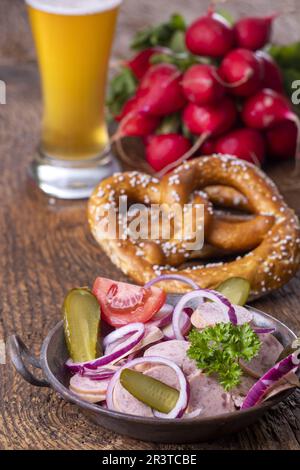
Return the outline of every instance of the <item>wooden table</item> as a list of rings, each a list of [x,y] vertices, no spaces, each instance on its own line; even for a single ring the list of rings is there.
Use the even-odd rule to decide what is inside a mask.
[[[34,189],[26,177],[26,170],[39,135],[40,115],[40,99],[36,66],[30,60],[31,55],[30,42],[21,59],[17,52],[18,44],[16,39],[17,46],[4,55],[0,67],[0,78],[7,82],[7,105],[0,107],[0,186],[1,190],[0,223],[0,283],[1,287],[0,306],[0,339],[17,332],[30,347],[38,354],[41,343],[48,331],[60,318],[60,307],[66,291],[75,285],[91,285],[97,275],[125,279],[98,248],[88,230],[86,219],[86,204],[82,202],[62,202],[47,198]],[[79,412],[76,406],[65,402],[49,389],[37,389],[24,382],[9,364],[0,366],[0,449],[214,449],[300,449],[300,392],[295,393],[288,401],[267,414],[260,422],[237,435],[209,443],[180,446],[165,445],[140,442],[117,435],[89,423]],[[299,274],[283,289],[255,303],[257,307],[261,308],[286,322],[294,330],[300,332],[299,296],[300,288]],[[300,213],[300,193],[285,193],[289,203]],[[137,3],[142,6],[139,18],[143,15],[143,6],[150,17],[146,1],[132,1],[125,6],[132,15]],[[18,12],[23,15],[21,2],[1,0],[1,5],[11,3],[14,16]],[[128,35],[126,24],[135,18],[136,24],[141,24],[136,15],[121,18],[123,30]],[[285,168],[280,166],[271,171],[279,185]],[[0,14],[3,24],[13,20],[8,14],[7,20]],[[21,27],[27,28],[21,20]]]

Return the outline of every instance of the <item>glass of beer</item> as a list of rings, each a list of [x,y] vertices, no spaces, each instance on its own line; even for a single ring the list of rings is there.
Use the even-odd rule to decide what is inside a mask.
[[[48,194],[64,199],[76,199],[88,197],[97,183],[119,169],[110,151],[108,134],[105,119],[105,100],[106,82],[111,49],[119,6],[122,0],[26,0],[38,59],[44,107],[42,125],[42,135],[38,150],[30,169],[31,174],[41,189]]]

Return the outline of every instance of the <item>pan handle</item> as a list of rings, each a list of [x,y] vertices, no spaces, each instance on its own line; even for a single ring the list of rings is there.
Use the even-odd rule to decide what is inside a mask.
[[[28,363],[35,368],[42,369],[39,360],[34,356],[32,354],[18,335],[11,335],[7,341],[7,345],[8,353],[13,364],[18,373],[28,382],[33,385],[40,387],[50,387],[49,383],[44,379],[40,379],[34,376],[27,368],[26,363]]]

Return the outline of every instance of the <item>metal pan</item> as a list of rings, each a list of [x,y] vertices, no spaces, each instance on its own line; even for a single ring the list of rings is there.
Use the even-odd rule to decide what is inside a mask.
[[[263,414],[293,393],[293,389],[288,390],[251,409],[221,415],[209,418],[197,418],[178,420],[168,420],[153,418],[138,417],[108,410],[96,404],[91,404],[82,400],[68,389],[70,375],[64,366],[68,356],[63,329],[63,323],[59,322],[49,333],[43,343],[39,360],[33,356],[18,336],[14,335],[8,338],[8,349],[10,357],[16,369],[28,383],[41,387],[51,387],[66,400],[77,405],[86,416],[95,423],[115,432],[141,440],[169,443],[188,443],[206,441],[236,432],[258,420]],[[289,345],[297,336],[285,325],[269,315],[251,307],[247,307],[254,313],[255,324],[264,327],[274,327],[276,331],[275,335],[284,346]],[[42,369],[44,379],[39,378],[29,371],[28,364],[35,368]],[[171,295],[167,298],[169,303],[177,303],[180,296]]]

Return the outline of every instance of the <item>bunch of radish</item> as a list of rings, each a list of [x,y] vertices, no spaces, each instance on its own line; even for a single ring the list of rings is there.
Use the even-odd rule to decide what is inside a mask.
[[[114,138],[118,140],[127,136],[141,137],[144,141],[146,160],[153,170],[162,174],[170,170],[186,159],[197,156],[215,153],[230,154],[258,165],[262,164],[265,160],[284,159],[295,156],[298,139],[298,118],[293,111],[291,102],[284,94],[283,82],[280,70],[269,54],[262,50],[269,41],[273,22],[276,15],[262,18],[244,18],[231,25],[221,16],[210,9],[207,14],[198,19],[185,30],[185,51],[173,60],[173,52],[163,47],[151,47],[141,51],[125,65],[133,72],[137,85],[134,94],[126,102],[121,111],[115,118],[119,125]],[[184,59],[182,67],[179,59]]]

